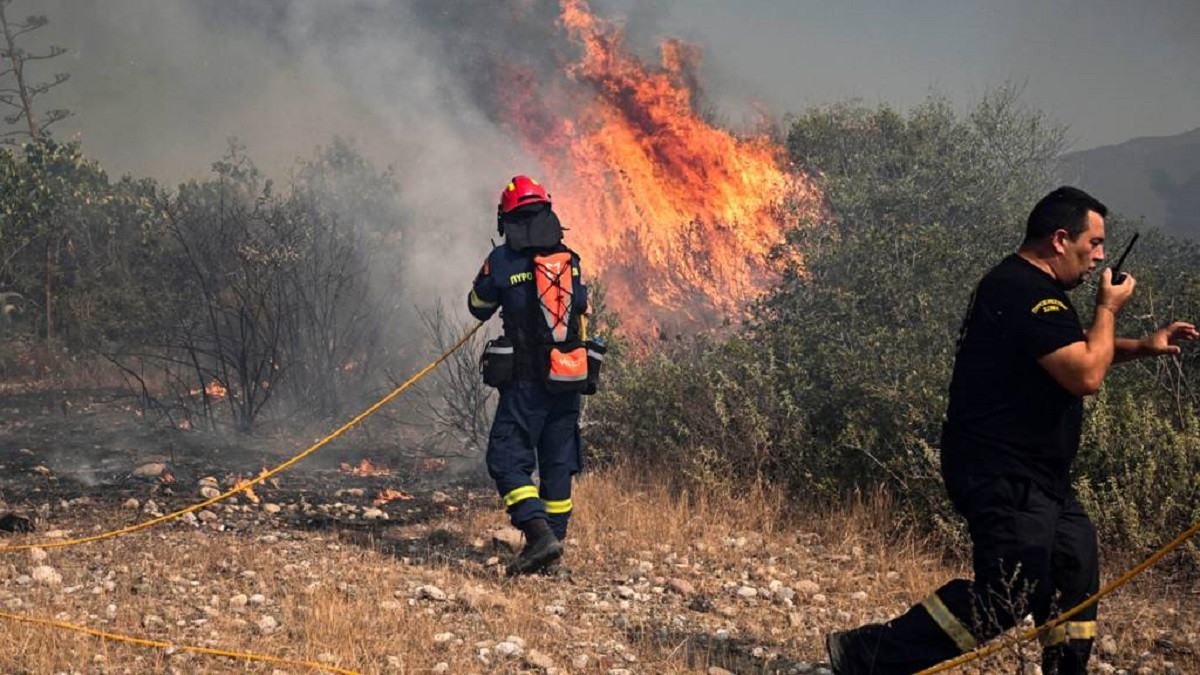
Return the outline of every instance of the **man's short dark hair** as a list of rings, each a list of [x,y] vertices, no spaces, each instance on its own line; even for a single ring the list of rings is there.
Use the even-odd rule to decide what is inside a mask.
[[[1057,229],[1064,229],[1073,240],[1087,228],[1087,211],[1094,211],[1102,217],[1107,215],[1108,209],[1104,204],[1084,191],[1074,187],[1064,186],[1054,190],[1040,200],[1035,206],[1028,217],[1024,243],[1032,243],[1043,239],[1053,234]]]

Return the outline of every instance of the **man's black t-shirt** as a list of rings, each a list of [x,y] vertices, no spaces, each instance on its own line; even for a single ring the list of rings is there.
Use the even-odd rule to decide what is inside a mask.
[[[1078,316],[1068,296],[1053,277],[1014,253],[988,272],[978,286],[962,323],[951,385],[949,406],[942,439],[942,465],[944,473],[998,475],[1027,477],[1052,494],[1062,496],[1070,492],[1070,466],[1078,450],[1082,420],[1082,399],[1062,388],[1036,360],[1066,345],[1086,339]]]

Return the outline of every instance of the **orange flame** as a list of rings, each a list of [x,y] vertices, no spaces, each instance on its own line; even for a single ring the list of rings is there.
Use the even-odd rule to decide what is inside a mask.
[[[399,490],[389,488],[380,492],[376,499],[371,502],[372,507],[378,507],[394,500],[411,500],[415,498],[411,495]]]
[[[526,73],[512,72],[505,88],[510,117],[523,143],[545,168],[557,211],[570,231],[568,241],[607,287],[608,299],[634,333],[645,335],[655,324],[675,327],[713,325],[744,312],[747,302],[771,286],[784,265],[771,259],[772,249],[785,240],[784,205],[791,209],[791,223],[818,210],[820,199],[809,178],[785,170],[783,149],[764,134],[742,139],[707,122],[695,109],[698,48],[671,39],[661,43],[661,67],[650,67],[625,51],[621,30],[591,13],[585,0],[561,0],[561,23],[571,40],[582,48],[582,56],[568,67],[568,77],[576,86],[567,97],[578,110],[552,110],[548,99],[561,93]]]
[[[364,458],[360,462],[356,467],[344,462],[340,464],[339,470],[344,473],[348,473],[358,476],[388,476],[393,475],[391,471],[387,469],[373,465],[368,459]]]
[[[260,498],[255,493],[252,487],[248,487],[240,493],[242,494],[253,503],[256,504],[260,503]],[[247,479],[242,479],[240,476],[235,478],[234,485],[234,489],[240,488],[251,483],[251,481]]]
[[[228,390],[215,379],[212,382],[205,386],[203,390],[199,389],[194,389],[190,390],[190,394],[194,396],[200,395],[203,391],[208,397],[219,400],[224,398],[227,394]]]

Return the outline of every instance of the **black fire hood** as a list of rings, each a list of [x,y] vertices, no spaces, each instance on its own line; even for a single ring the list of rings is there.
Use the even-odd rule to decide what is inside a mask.
[[[557,216],[548,203],[536,203],[522,206],[500,216],[499,224],[507,246],[512,250],[517,251],[528,249],[550,249],[560,243],[563,237],[563,229]]]

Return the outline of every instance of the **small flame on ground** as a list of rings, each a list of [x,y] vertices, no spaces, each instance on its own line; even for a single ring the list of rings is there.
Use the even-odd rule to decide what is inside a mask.
[[[260,498],[255,493],[252,487],[248,487],[240,493],[253,503],[256,504],[260,503]],[[236,477],[233,488],[237,489],[250,484],[251,480]]]
[[[373,507],[378,507],[388,503],[394,500],[413,500],[413,496],[400,490],[388,488],[380,492],[379,494],[371,503]]]
[[[228,392],[227,388],[220,384],[220,382],[214,379],[212,382],[205,386],[203,390],[197,388],[189,391],[192,396],[197,396],[204,392],[209,398],[220,400],[224,398]]]
[[[432,457],[427,457],[419,459],[417,464],[418,468],[425,471],[436,471],[445,468],[447,463],[444,458]]]
[[[368,459],[364,458],[360,462],[356,467],[344,462],[340,464],[339,470],[344,473],[348,473],[358,476],[388,476],[392,475],[392,471],[385,468],[374,466]]]

